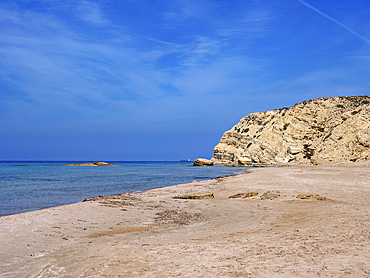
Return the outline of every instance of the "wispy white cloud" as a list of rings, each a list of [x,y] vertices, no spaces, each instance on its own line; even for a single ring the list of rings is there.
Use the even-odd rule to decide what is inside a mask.
[[[341,68],[327,67],[325,68],[315,69],[310,71],[306,71],[297,75],[279,80],[272,80],[269,82],[261,83],[255,89],[256,101],[269,98],[273,105],[271,109],[288,106],[301,101],[320,97],[365,95],[370,93],[370,89],[365,87],[361,77],[356,78],[363,69]]]
[[[50,14],[34,11],[20,11],[0,9],[2,23],[0,41],[0,77],[9,87],[17,88],[18,92],[27,96],[16,102],[17,96],[8,95],[2,105],[10,107],[10,99],[18,105],[12,105],[10,109],[14,114],[31,113],[56,113],[60,108],[76,114],[97,115],[129,114],[138,115],[141,107],[143,115],[155,110],[158,103],[168,104],[163,109],[176,118],[177,114],[168,107],[176,106],[178,112],[195,107],[199,109],[206,104],[210,96],[225,94],[232,95],[236,98],[245,98],[248,93],[265,89],[265,83],[275,83],[271,77],[271,66],[275,61],[269,56],[255,57],[244,50],[248,49],[248,40],[253,40],[256,36],[268,34],[274,15],[271,10],[257,9],[253,8],[245,10],[242,17],[235,19],[229,17],[221,24],[215,25],[214,31],[204,35],[200,35],[189,32],[174,43],[170,37],[146,33],[136,34],[126,27],[116,27],[116,32],[107,36],[102,40],[87,36],[79,29],[60,19],[57,14]],[[110,22],[99,10],[99,6],[92,5],[91,20],[98,24],[108,24],[104,30],[109,30]],[[305,81],[295,81],[294,84],[303,84],[302,88],[310,83],[315,83],[319,79],[312,78]],[[69,2],[65,9],[78,9]],[[285,86],[281,84],[270,91],[275,92]],[[81,8],[89,11],[88,2],[82,1],[85,6]],[[188,16],[199,16],[194,12],[187,11]],[[214,18],[208,18],[210,24],[216,22]],[[176,101],[181,99],[183,104],[178,106]],[[167,59],[162,66],[158,66],[159,62]],[[158,117],[162,117],[166,113],[162,111]],[[290,82],[284,79],[285,85]],[[221,97],[217,100],[222,104]],[[291,86],[292,90],[297,87]]]
[[[173,22],[166,27],[172,28],[171,27],[171,25],[175,22],[182,22],[190,19],[193,18],[202,16],[206,11],[212,7],[212,4],[207,1],[182,0],[174,0],[171,5],[172,8],[166,12],[165,16],[168,21]]]
[[[194,38],[194,40],[185,47],[182,53],[181,65],[186,68],[191,67],[189,68],[196,67],[204,63],[208,59],[206,58],[214,57],[221,52],[224,45],[222,41],[217,39],[212,39],[208,37],[198,36]]]
[[[143,39],[151,41],[162,44],[170,46],[179,46],[179,45],[174,43],[168,42],[161,40],[151,38],[145,37],[140,37]]]
[[[116,32],[102,40],[89,37],[53,13],[48,14],[36,11],[20,11],[0,9],[0,14],[4,14],[3,20],[7,20],[9,24],[7,28],[0,26],[0,43],[4,46],[0,51],[0,78],[9,86],[27,96],[18,100],[16,96],[8,96],[7,102],[2,102],[14,116],[29,113],[36,115],[57,114],[58,110],[68,111],[72,114],[97,115],[137,114],[145,106],[145,114],[155,110],[159,102],[165,105],[158,117],[171,116],[166,111],[176,118],[181,110],[186,115],[186,110],[206,103],[208,94],[225,92],[240,81],[240,72],[244,71],[243,75],[254,74],[263,66],[259,61],[240,57],[239,53],[231,51],[229,37],[195,35],[188,32],[180,44],[157,38],[130,33],[129,29],[115,26]],[[69,1],[62,1],[63,9],[75,12],[85,21],[108,28],[111,23],[94,3],[85,1],[79,6]],[[265,21],[268,16],[261,13],[247,13],[245,20],[252,24]],[[155,67],[159,60],[172,55],[177,56],[177,62],[171,66],[165,65],[161,68]],[[194,5],[188,5],[185,13],[187,17],[199,15]],[[177,106],[175,98],[181,98],[183,104]],[[153,43],[153,47],[148,47],[148,41]],[[151,121],[156,121],[157,117],[151,117]],[[177,107],[174,112],[170,107]]]
[[[7,14],[3,19],[8,23],[1,28],[0,42],[2,46],[0,50],[0,78],[10,87],[27,95],[26,99],[34,104],[37,111],[51,112],[57,106],[63,106],[76,111],[90,107],[90,109],[110,102],[110,93],[115,94],[126,78],[123,75],[125,66],[137,63],[137,57],[131,54],[133,50],[128,47],[121,53],[114,43],[108,45],[88,40],[60,22],[54,17],[40,13],[30,11],[19,13],[2,9],[0,14]],[[123,90],[119,99],[133,99],[134,94]],[[11,110],[16,114],[18,110],[23,111],[20,105],[18,109]],[[105,88],[112,89],[107,92]]]
[[[363,36],[358,33],[350,28],[346,25],[335,19],[323,12],[313,6],[302,0],[296,0],[305,6],[319,14],[324,17],[336,24],[343,28],[347,30],[354,35],[359,38],[370,44],[370,40]]]
[[[108,18],[104,13],[101,8],[102,2],[94,0],[81,0],[77,1],[73,0],[44,0],[42,4],[43,4],[43,11],[47,13],[51,13],[65,11],[68,15],[73,16],[89,24],[97,26],[102,26],[112,24]]]
[[[105,25],[110,24],[110,22],[103,14],[98,4],[98,3],[90,1],[78,1],[76,7],[76,8],[83,20],[84,20],[89,23],[97,25]]]
[[[226,37],[239,37],[248,35],[250,39],[252,35],[253,38],[264,36],[266,32],[269,32],[268,27],[274,18],[271,10],[265,9],[253,9],[245,12],[242,17],[234,19],[228,23],[228,27],[224,28],[220,28],[219,35]]]

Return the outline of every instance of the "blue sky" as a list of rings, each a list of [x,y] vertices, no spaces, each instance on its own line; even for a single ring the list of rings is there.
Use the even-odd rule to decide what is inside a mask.
[[[300,101],[327,96],[370,95],[370,0],[349,1],[345,0],[267,0],[263,1],[191,0],[154,1],[140,0],[95,0],[77,1],[65,0],[19,1],[2,0],[0,4],[0,160],[173,160],[202,157],[210,158],[222,134],[249,113],[290,106]]]

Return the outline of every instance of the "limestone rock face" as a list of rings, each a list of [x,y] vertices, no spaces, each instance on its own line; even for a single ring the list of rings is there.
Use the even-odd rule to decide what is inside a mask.
[[[224,133],[219,143],[214,149],[214,154],[212,160],[218,163],[238,163],[242,165],[290,163],[317,164],[357,162],[370,160],[370,96],[356,96],[352,97],[331,97],[319,98],[299,103],[291,107],[269,111],[250,114],[243,118],[230,130]]]

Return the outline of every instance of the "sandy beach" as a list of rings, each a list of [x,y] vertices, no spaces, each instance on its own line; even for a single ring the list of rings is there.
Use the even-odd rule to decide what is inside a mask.
[[[0,218],[0,277],[370,277],[370,164],[359,165],[261,167],[250,169],[239,175],[151,190],[137,194],[123,194],[98,198],[80,203],[3,217]],[[200,192],[211,192],[215,196],[211,199],[174,199],[173,197]],[[234,194],[255,192],[259,195],[249,198],[228,198]],[[304,199],[296,198],[300,194],[317,194],[316,198]],[[260,198],[267,191],[274,191],[274,198]]]

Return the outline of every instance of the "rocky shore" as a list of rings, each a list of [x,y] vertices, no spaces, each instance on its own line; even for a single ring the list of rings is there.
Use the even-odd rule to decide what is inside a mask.
[[[0,277],[183,277],[368,277],[370,273],[370,205],[368,198],[370,191],[370,164],[355,164],[349,165],[300,165],[281,167],[252,168],[239,175],[151,190],[138,194],[121,194],[88,199],[80,203],[8,216],[0,217]]]

